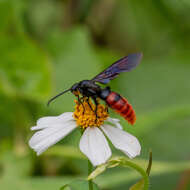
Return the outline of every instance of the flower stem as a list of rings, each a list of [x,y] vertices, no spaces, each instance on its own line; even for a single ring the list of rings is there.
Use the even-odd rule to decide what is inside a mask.
[[[88,177],[92,171],[92,165],[90,161],[88,159]],[[93,190],[93,185],[92,180],[90,180],[88,181],[89,189],[89,190]]]

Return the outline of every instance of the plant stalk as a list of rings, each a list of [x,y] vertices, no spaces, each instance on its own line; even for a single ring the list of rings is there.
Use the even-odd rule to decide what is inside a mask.
[[[88,159],[88,177],[92,171],[93,166],[92,165],[90,161]],[[93,190],[93,185],[92,180],[90,180],[88,181],[89,189],[89,190]]]

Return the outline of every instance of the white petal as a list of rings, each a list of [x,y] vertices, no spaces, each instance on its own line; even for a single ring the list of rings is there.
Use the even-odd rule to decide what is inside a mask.
[[[111,117],[107,118],[107,121],[115,125],[117,128],[122,129],[123,129],[123,128],[120,123],[120,120],[115,118],[109,118]]]
[[[32,127],[31,130],[37,130],[45,128],[54,126],[56,124],[63,124],[67,121],[72,120],[74,120],[72,116],[74,114],[71,112],[67,112],[65,113],[64,113],[58,116],[52,116],[44,117],[40,118],[37,122],[37,126]]]
[[[106,125],[102,125],[101,128],[110,140],[115,147],[123,152],[131,158],[135,158],[134,157],[140,154],[141,148],[140,144],[137,138],[126,132],[118,128],[112,127],[114,126]]]
[[[108,160],[111,155],[111,150],[106,139],[104,135],[98,127],[88,127],[84,132],[81,138],[80,143],[80,149],[88,158],[92,163],[95,166],[99,165],[106,162]]]
[[[71,132],[77,127],[75,121],[67,121],[66,123],[62,124],[52,124],[52,126],[41,130],[41,131],[36,132],[31,138],[29,142],[29,146],[34,149],[37,153],[37,155],[39,155],[43,152],[48,148],[56,143],[62,139]]]

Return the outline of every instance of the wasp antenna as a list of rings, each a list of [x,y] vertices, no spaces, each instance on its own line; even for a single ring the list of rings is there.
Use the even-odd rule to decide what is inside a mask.
[[[58,97],[71,90],[72,89],[68,89],[64,91],[55,96],[48,101],[47,105],[48,107],[50,103]]]

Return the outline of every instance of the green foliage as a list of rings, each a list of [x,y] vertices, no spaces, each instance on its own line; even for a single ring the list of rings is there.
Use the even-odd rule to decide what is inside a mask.
[[[50,77],[50,69],[47,57],[45,55],[42,50],[38,47],[30,40],[25,35],[19,36],[1,35],[0,38],[1,43],[0,47],[1,55],[1,59],[3,63],[1,67],[1,73],[0,82],[1,90],[5,93],[10,96],[22,96],[27,98],[36,99],[38,98],[42,100],[49,95],[51,82]]]
[[[83,0],[74,4],[70,1],[62,1],[40,0],[33,1],[17,0],[0,0],[0,102],[0,188],[7,190],[39,190],[44,189],[49,190],[58,189],[65,184],[69,184],[69,189],[87,188],[87,181],[75,181],[75,179],[86,178],[86,157],[80,153],[78,146],[80,135],[75,132],[62,141],[65,145],[55,145],[38,158],[33,154],[29,152],[28,139],[32,134],[29,129],[36,121],[40,117],[48,115],[57,115],[67,111],[73,111],[73,98],[72,94],[67,94],[53,102],[48,109],[45,104],[50,97],[63,90],[68,88],[74,83],[84,79],[89,79],[122,56],[132,52],[142,51],[144,55],[142,64],[132,72],[124,74],[110,83],[111,88],[127,98],[134,108],[137,114],[137,124],[133,127],[128,126],[125,120],[110,110],[111,115],[120,119],[124,129],[138,137],[142,146],[142,153],[140,158],[133,160],[138,165],[146,169],[147,160],[142,158],[147,156],[147,151],[150,147],[154,153],[153,165],[151,171],[151,189],[175,189],[180,186],[180,175],[184,175],[189,180],[189,176],[183,171],[190,170],[189,156],[190,110],[189,100],[190,94],[189,82],[190,58],[189,48],[190,40],[189,34],[190,30],[189,14],[190,6],[189,1],[185,0],[179,1],[148,1],[141,2],[136,0],[102,1],[93,1]],[[126,189],[140,179],[138,173],[132,170],[115,167],[94,179],[101,188],[113,190],[120,189]],[[145,181],[141,180],[130,189],[140,189]],[[104,165],[95,170],[98,174],[103,172],[108,167]],[[118,165],[123,160],[116,160],[109,168]],[[190,188],[188,181],[182,190]],[[113,155],[120,154],[113,149]],[[98,188],[94,183],[94,190]]]
[[[142,168],[138,165],[133,162],[130,161],[125,158],[119,157],[117,158],[113,158],[111,159],[106,163],[99,166],[88,176],[88,180],[91,180],[95,178],[102,173],[108,168],[112,168],[116,167],[120,165],[124,167],[130,167],[132,168],[141,174],[143,178],[143,180],[141,180],[131,187],[132,190],[148,190],[149,181],[148,179],[148,175],[151,168],[152,158],[153,157],[150,157],[148,167],[148,172],[146,173],[143,168]]]
[[[10,32],[12,31],[22,33],[24,30],[23,19],[24,13],[26,6],[26,4],[24,0],[18,0],[14,1],[10,0],[2,0],[0,3],[0,16],[1,20],[0,27],[0,32],[6,32],[4,31]]]

